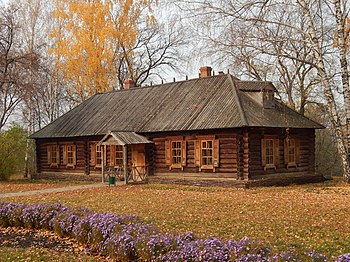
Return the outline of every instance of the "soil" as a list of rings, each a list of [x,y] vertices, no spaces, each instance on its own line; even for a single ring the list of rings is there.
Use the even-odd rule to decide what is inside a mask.
[[[66,238],[62,238],[55,234],[55,233],[43,230],[35,230],[16,228],[0,228],[0,253],[2,248],[14,248],[31,249],[44,250],[48,252],[51,252],[57,256],[61,257],[68,253],[70,257],[78,258],[85,257],[86,259],[85,247],[72,239]],[[91,256],[92,261],[107,261],[107,258],[96,256]]]

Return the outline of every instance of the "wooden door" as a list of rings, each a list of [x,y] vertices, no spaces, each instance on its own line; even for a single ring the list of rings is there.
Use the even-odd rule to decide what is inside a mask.
[[[137,145],[132,145],[132,164],[135,166],[145,166],[145,145],[143,144],[139,144]]]

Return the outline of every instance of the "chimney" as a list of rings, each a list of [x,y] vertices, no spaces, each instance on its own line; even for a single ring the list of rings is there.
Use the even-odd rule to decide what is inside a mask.
[[[125,80],[124,83],[124,89],[128,89],[136,87],[136,83],[132,80],[128,79],[129,80]]]
[[[262,90],[263,104],[263,108],[268,109],[274,108],[275,107],[274,90],[271,88],[265,88]]]
[[[200,67],[200,78],[203,78],[211,76],[212,68],[208,66],[203,66],[205,67]]]

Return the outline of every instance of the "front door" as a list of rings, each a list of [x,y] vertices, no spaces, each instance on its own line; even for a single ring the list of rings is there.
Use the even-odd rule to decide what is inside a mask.
[[[130,175],[129,179],[135,182],[137,182],[144,181],[146,177],[147,173],[147,169],[145,161],[145,144],[139,144],[137,145],[132,145],[131,150],[132,166],[130,171]]]
[[[145,144],[139,144],[135,145],[132,145],[132,155],[131,153],[132,158],[132,162],[133,166],[137,166],[137,167],[141,166],[145,166]]]

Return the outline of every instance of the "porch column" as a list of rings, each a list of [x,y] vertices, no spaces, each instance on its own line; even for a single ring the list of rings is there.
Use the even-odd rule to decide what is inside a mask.
[[[127,145],[123,145],[123,167],[124,165],[123,171],[125,184],[126,184],[129,182],[127,181],[128,177],[127,171],[128,165],[127,167],[128,163],[128,158]]]
[[[104,147],[105,146],[101,145],[101,163],[102,161],[101,165],[102,163],[102,169],[101,167],[102,173],[102,183],[104,183]]]

